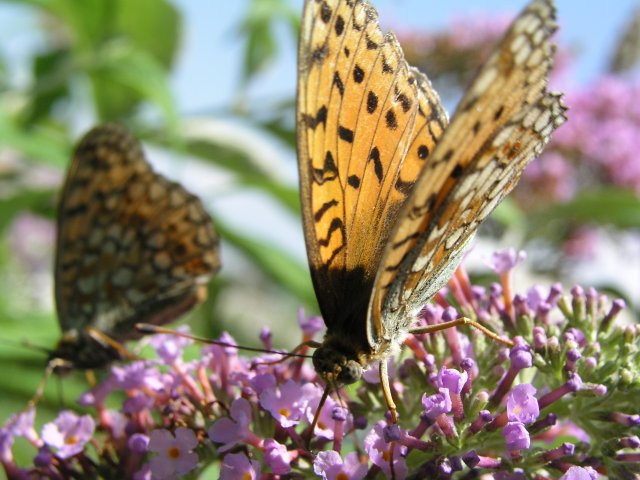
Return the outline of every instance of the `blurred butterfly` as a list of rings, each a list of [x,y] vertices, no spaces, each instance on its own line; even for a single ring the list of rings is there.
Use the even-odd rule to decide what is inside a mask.
[[[425,333],[410,328],[425,303],[449,280],[480,223],[515,186],[527,164],[540,153],[554,129],[566,120],[560,95],[545,90],[555,48],[549,40],[556,27],[553,0],[534,0],[517,18],[464,95],[450,123],[438,97],[426,76],[407,64],[395,36],[382,33],[375,9],[361,0],[306,0],[301,27],[297,99],[298,153],[304,231],[313,284],[327,328],[324,340],[313,356],[314,367],[329,385],[344,385],[357,381],[368,364],[379,359],[381,380],[392,416],[396,418],[395,406],[389,392],[385,358],[411,333]],[[469,320],[462,319],[443,326],[454,326]]]
[[[199,199],[179,185],[154,172],[146,160],[139,143],[124,127],[113,124],[106,124],[95,128],[85,135],[77,147],[68,171],[58,209],[57,223],[58,229],[55,265],[55,293],[58,317],[64,334],[49,358],[59,364],[82,369],[99,368],[114,360],[131,356],[121,343],[141,336],[133,327],[138,321],[158,325],[172,321],[204,300],[207,294],[206,284],[219,269],[219,241],[211,219]]]

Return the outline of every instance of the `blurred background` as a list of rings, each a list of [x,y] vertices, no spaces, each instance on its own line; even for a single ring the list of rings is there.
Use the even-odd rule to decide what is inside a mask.
[[[153,167],[199,195],[213,216],[222,239],[222,273],[211,283],[208,301],[185,319],[196,333],[212,337],[227,329],[243,344],[258,345],[259,327],[268,325],[274,332],[274,346],[290,347],[300,341],[296,325],[299,307],[314,314],[317,310],[308,272],[299,212],[294,115],[297,37],[302,0],[254,0],[219,2],[176,0],[0,0],[0,399],[0,421],[23,407],[33,394],[44,370],[45,354],[20,345],[25,342],[52,349],[60,334],[55,314],[52,271],[57,197],[74,144],[87,129],[102,121],[122,122],[142,140]],[[621,0],[608,4],[559,0],[558,54],[551,88],[566,92],[570,121],[559,129],[543,156],[531,165],[519,187],[485,224],[467,263],[479,282],[494,281],[483,261],[493,249],[507,247],[527,250],[529,257],[522,270],[527,280],[515,288],[521,292],[535,283],[594,286],[624,299],[637,312],[640,299],[640,81],[637,65],[640,55],[640,12],[636,0]],[[397,34],[410,62],[429,74],[450,112],[489,50],[525,1],[499,0],[376,0],[382,25]],[[58,409],[60,392],[70,404],[87,385],[80,373],[61,385],[50,382],[39,416],[47,405]]]

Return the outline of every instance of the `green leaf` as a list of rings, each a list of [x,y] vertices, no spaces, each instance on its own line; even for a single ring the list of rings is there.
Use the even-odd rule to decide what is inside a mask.
[[[53,108],[57,102],[68,97],[70,92],[70,86],[73,70],[73,62],[70,50],[66,48],[61,48],[36,56],[33,68],[33,77],[35,81],[31,89],[23,122],[25,126],[30,126],[46,117],[51,116]]]
[[[216,221],[216,228],[223,239],[227,241],[242,252],[256,264],[264,274],[293,294],[297,298],[304,303],[305,307],[318,312],[317,304],[310,278],[308,268],[300,263],[284,251],[263,241],[252,238],[237,232]]]
[[[0,197],[0,233],[4,231],[17,215],[26,210],[51,218],[54,216],[54,192],[50,190],[22,190],[15,195],[7,198]]]
[[[27,2],[46,10],[60,20],[62,26],[67,30],[66,34],[71,37],[71,44],[77,49],[88,51],[94,50],[111,35],[118,8],[118,2],[106,0],[85,0],[81,1],[71,0],[39,0],[37,1]]]
[[[560,221],[568,225],[573,224],[586,224],[590,223],[604,225],[609,225],[623,229],[640,227],[640,198],[632,192],[627,190],[611,188],[584,192],[568,202],[548,207],[534,214],[531,220],[530,229],[540,228],[550,222],[556,222]]]
[[[47,11],[60,21],[75,48],[86,52],[99,51],[103,44],[117,38],[124,38],[137,49],[148,51],[166,70],[170,67],[177,51],[182,20],[178,10],[166,0],[83,0],[23,0],[22,2]]]
[[[266,119],[263,112],[248,112],[243,118],[256,127],[269,133],[294,149],[296,148],[297,139],[296,135],[295,124],[292,120],[295,116],[295,99],[291,98],[269,105]]]
[[[187,138],[183,143],[186,153],[198,157],[237,175],[238,183],[261,190],[277,201],[288,210],[298,215],[300,211],[298,188],[284,183],[275,177],[270,170],[266,169],[243,150],[231,145],[200,138]],[[163,136],[157,135],[158,140],[168,147],[172,146],[163,141]]]
[[[508,197],[503,200],[495,209],[491,215],[491,218],[510,228],[516,228],[523,225],[526,219],[524,213],[512,199]]]
[[[289,4],[280,0],[252,0],[247,10],[247,15],[238,29],[238,33],[246,38],[246,45],[244,59],[243,79],[244,83],[248,82],[251,78],[264,69],[277,56],[279,43],[275,37],[274,23],[284,20],[296,34],[299,27],[299,12],[291,8]]]
[[[178,116],[169,85],[168,77],[163,67],[147,52],[136,50],[125,44],[115,43],[110,45],[101,52],[101,62],[89,72],[94,90],[94,95],[99,114],[100,120],[112,120],[130,115],[141,100],[145,100],[158,107],[164,115],[168,123],[174,131],[178,122]]]
[[[56,132],[41,128],[34,128],[29,131],[25,131],[22,127],[15,125],[11,119],[3,116],[3,112],[0,109],[0,144],[5,148],[11,148],[21,153],[30,159],[46,165],[53,165],[62,168],[67,164],[70,155],[69,146],[61,136]]]
[[[168,71],[172,65],[178,49],[182,24],[182,18],[175,6],[164,0],[120,0],[116,21],[116,34],[125,36],[137,48],[147,52]],[[103,0],[109,2],[114,0]]]

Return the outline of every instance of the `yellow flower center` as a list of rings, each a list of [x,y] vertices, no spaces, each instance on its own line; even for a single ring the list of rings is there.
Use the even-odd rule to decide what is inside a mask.
[[[180,449],[177,447],[172,447],[167,450],[167,455],[170,459],[174,460],[180,457]]]
[[[75,436],[67,436],[65,439],[65,444],[69,445],[73,445],[79,442],[79,438]]]
[[[242,480],[251,480],[252,478],[250,473],[249,472],[245,472],[242,477]]]
[[[348,475],[343,472],[341,472],[335,477],[336,479],[337,480],[349,480],[349,479]]]
[[[277,412],[281,415],[287,418],[289,417],[291,413],[289,409],[285,408],[282,408]]]
[[[325,425],[322,421],[318,421],[317,423],[317,427],[320,429],[326,429],[326,423]],[[337,476],[336,478],[338,478]]]

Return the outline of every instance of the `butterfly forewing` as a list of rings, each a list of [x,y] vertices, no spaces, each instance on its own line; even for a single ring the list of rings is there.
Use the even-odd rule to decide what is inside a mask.
[[[219,269],[218,240],[211,220],[198,198],[153,171],[145,159],[139,143],[122,126],[110,124],[95,128],[84,137],[76,149],[67,176],[58,211],[58,237],[55,267],[56,301],[59,320],[63,331],[92,328],[117,341],[138,337],[133,325],[138,322],[166,323],[201,301],[203,285]]]
[[[367,304],[381,256],[397,214],[446,123],[446,115],[427,78],[407,65],[395,37],[382,34],[374,9],[361,1],[307,1],[303,17],[299,54],[298,97],[298,149],[306,243],[314,284],[323,315],[329,328],[347,328],[365,321]]]
[[[399,329],[406,328],[417,310],[444,285],[457,265],[463,251],[479,225],[500,201],[514,187],[528,162],[540,153],[554,129],[564,121],[564,108],[559,96],[546,91],[546,81],[552,63],[553,47],[549,39],[555,29],[554,10],[551,0],[536,0],[516,20],[497,49],[481,70],[462,100],[448,127],[419,177],[392,233],[379,270],[370,307],[369,339],[373,347],[381,335],[388,335]]]

